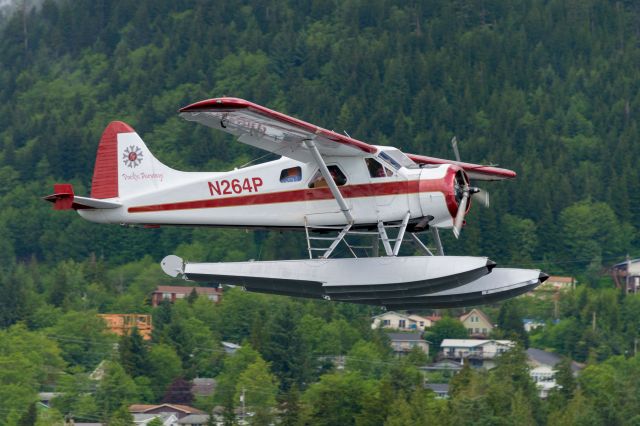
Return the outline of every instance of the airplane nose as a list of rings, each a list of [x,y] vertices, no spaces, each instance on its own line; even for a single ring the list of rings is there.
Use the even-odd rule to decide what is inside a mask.
[[[539,280],[541,284],[549,278],[549,275],[543,272],[540,272],[539,276]]]

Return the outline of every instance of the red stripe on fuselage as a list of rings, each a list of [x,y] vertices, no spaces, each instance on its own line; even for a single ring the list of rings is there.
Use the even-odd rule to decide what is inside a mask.
[[[274,192],[260,194],[179,202],[132,207],[128,208],[128,213],[135,213],[182,210],[228,207],[309,201],[316,201],[334,199],[329,188],[316,188],[314,189],[304,189]],[[447,186],[444,179],[434,179],[432,180],[415,180],[399,182],[390,182],[366,184],[348,185],[339,188],[344,198],[353,198],[377,196],[400,195],[423,192],[441,192],[447,196],[453,189]]]

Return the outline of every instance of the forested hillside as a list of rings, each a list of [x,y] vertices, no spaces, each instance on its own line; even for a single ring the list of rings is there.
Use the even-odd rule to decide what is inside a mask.
[[[26,422],[37,390],[66,391],[56,406],[59,415],[74,412],[80,420],[117,419],[124,404],[161,401],[173,379],[218,376],[221,391],[215,399],[197,402],[204,408],[222,404],[229,412],[238,401],[239,386],[259,386],[255,402],[265,423],[276,403],[293,407],[284,424],[415,424],[435,421],[460,425],[477,418],[488,424],[614,424],[637,421],[638,358],[627,359],[638,333],[638,296],[622,299],[614,290],[597,290],[613,284],[602,272],[604,267],[640,253],[640,170],[635,163],[640,156],[640,6],[630,1],[560,0],[471,1],[313,0],[278,1],[82,0],[47,0],[37,6],[18,9],[0,30],[0,425]],[[369,330],[369,308],[230,292],[218,307],[200,299],[152,309],[147,296],[157,284],[176,284],[160,272],[157,261],[171,252],[196,261],[296,258],[305,256],[301,234],[177,228],[145,229],[90,224],[71,212],[55,212],[40,198],[52,192],[54,183],[71,182],[78,194],[89,194],[96,148],[103,129],[111,120],[123,120],[133,126],[160,160],[176,169],[210,171],[233,169],[265,154],[233,140],[229,136],[177,118],[177,109],[194,101],[224,95],[244,98],[373,144],[392,145],[410,153],[453,158],[449,139],[458,136],[463,161],[500,165],[518,172],[517,180],[482,185],[491,192],[491,209],[473,207],[459,242],[443,234],[447,254],[488,255],[502,266],[539,267],[550,273],[576,275],[584,287],[560,303],[558,324],[531,337],[532,343],[591,364],[576,388],[572,381],[549,401],[541,402],[523,372],[522,352],[516,351],[489,374],[465,371],[453,385],[453,401],[437,401],[418,386],[420,356],[401,363],[391,358],[384,337]],[[152,312],[158,329],[149,345],[132,336],[112,351],[114,338],[104,333],[96,312]],[[519,301],[510,305],[516,318],[531,314],[548,321],[554,317],[552,304]],[[324,355],[349,355],[344,375],[317,361]],[[96,388],[86,376],[101,360],[108,359],[107,379]],[[240,358],[225,358],[219,346],[222,339],[244,344]]]

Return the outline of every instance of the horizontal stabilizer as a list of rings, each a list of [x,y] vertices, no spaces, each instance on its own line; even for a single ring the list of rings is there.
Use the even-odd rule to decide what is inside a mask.
[[[111,209],[121,207],[121,204],[114,202],[85,197],[75,196],[73,188],[71,184],[54,184],[54,194],[42,198],[45,200],[54,203],[54,210],[64,210],[97,209]]]

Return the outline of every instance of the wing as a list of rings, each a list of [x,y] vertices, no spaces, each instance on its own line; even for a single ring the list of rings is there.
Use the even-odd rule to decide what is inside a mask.
[[[511,170],[489,166],[455,161],[412,154],[406,154],[410,159],[419,164],[432,164],[436,165],[441,164],[456,164],[464,170],[472,180],[487,180],[485,181],[511,179],[516,177],[516,173]]]
[[[205,100],[192,104],[180,109],[180,116],[189,121],[195,121],[210,127],[235,135],[239,141],[262,149],[300,161],[310,162],[313,158],[304,144],[304,140],[313,140],[318,149],[323,156],[362,156],[376,153],[378,149],[371,145],[300,120],[242,99],[224,97]]]

